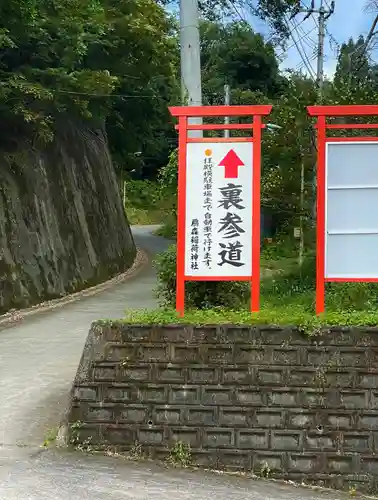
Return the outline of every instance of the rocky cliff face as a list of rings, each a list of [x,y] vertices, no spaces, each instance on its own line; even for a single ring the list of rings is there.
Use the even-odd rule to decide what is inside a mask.
[[[83,127],[66,125],[57,132],[53,143],[46,148],[36,149],[21,146],[13,153],[0,153],[0,314],[14,308],[21,308],[77,291],[105,280],[127,269],[132,263],[135,256],[135,247],[127,220],[124,213],[109,152],[104,135],[101,131],[91,131]]]

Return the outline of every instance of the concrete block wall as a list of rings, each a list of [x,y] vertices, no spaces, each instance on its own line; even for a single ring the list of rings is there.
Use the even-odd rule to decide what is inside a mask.
[[[274,477],[344,488],[354,485],[360,490],[375,491],[378,480],[378,329],[360,328],[330,329],[310,338],[294,328],[223,326],[141,326],[115,324],[94,324],[90,331],[74,385],[70,424],[80,423],[80,439],[84,440],[91,436],[92,443],[114,445],[120,450],[129,450],[137,441],[151,456],[165,458],[176,441],[189,443],[193,463],[201,466],[249,471]]]

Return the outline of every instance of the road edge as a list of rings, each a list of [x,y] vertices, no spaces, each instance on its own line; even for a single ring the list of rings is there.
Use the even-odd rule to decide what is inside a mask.
[[[0,316],[0,331],[11,327],[17,325],[21,322],[30,317],[52,311],[85,298],[93,296],[114,286],[127,281],[133,278],[147,265],[150,260],[147,252],[141,248],[137,248],[136,256],[131,267],[124,272],[115,276],[111,279],[94,286],[66,296],[37,304],[29,308],[18,310],[12,310]]]

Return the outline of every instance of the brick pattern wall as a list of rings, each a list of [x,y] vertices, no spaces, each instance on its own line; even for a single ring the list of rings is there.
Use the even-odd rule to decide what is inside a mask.
[[[331,329],[311,339],[293,329],[222,326],[217,327],[101,325],[95,323],[91,330],[74,386],[70,422],[82,422],[80,432],[81,439],[92,436],[92,443],[108,443],[128,451],[137,440],[151,455],[161,458],[166,457],[174,442],[179,440],[190,444],[193,463],[204,466],[267,473],[272,477],[311,482],[342,488],[354,483],[358,490],[375,489],[375,479],[378,475],[378,329]]]

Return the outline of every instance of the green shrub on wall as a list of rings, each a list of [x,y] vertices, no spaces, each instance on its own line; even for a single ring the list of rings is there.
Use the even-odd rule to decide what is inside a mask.
[[[230,309],[244,308],[249,300],[250,290],[249,284],[245,282],[186,282],[186,308],[208,309],[218,307],[226,307]],[[159,301],[162,306],[174,306],[176,298],[176,245],[171,245],[168,249],[157,257],[155,261],[155,265],[157,273],[158,285],[156,291]]]

